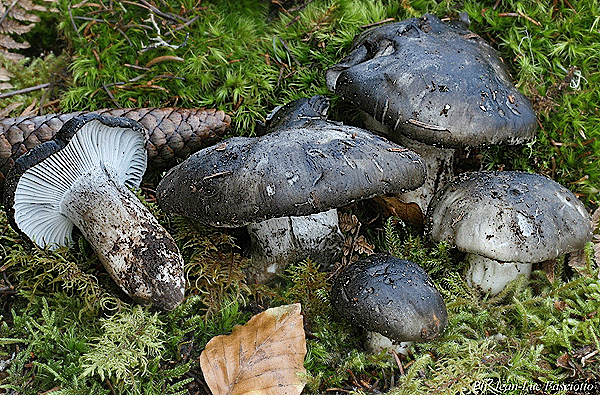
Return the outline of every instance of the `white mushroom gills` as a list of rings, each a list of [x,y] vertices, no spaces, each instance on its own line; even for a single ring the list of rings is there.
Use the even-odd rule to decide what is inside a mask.
[[[19,179],[14,198],[15,221],[18,227],[40,247],[55,248],[72,243],[72,226],[76,226],[90,243],[114,281],[137,302],[144,304],[153,304],[166,309],[174,308],[183,298],[184,287],[183,260],[173,239],[150,212],[128,188],[138,186],[146,169],[147,155],[144,146],[145,140],[140,131],[125,127],[110,127],[95,119],[87,122],[79,129],[64,148],[27,170]]]

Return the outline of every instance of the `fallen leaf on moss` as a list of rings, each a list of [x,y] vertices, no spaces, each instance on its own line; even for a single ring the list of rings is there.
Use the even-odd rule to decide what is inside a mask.
[[[269,309],[251,318],[245,325],[235,327],[230,335],[223,335],[215,337],[209,341],[200,357],[200,365],[206,381],[213,395],[239,395],[243,394],[294,395],[300,394],[305,384],[301,376],[305,371],[303,364],[306,351],[306,343],[300,304],[292,304]]]
[[[399,196],[385,195],[374,197],[373,200],[379,208],[387,217],[394,216],[399,218],[413,226],[421,229],[424,225],[424,215],[419,206],[413,202],[406,203],[400,200]]]

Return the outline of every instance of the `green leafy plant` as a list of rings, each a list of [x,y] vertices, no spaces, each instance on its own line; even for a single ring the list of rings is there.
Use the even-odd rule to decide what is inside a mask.
[[[102,379],[113,379],[119,388],[137,384],[136,376],[141,376],[147,373],[151,361],[160,355],[163,350],[165,332],[161,328],[161,322],[156,314],[150,314],[139,306],[135,306],[129,311],[124,310],[109,318],[103,319],[101,323],[103,336],[91,339],[93,345],[89,352],[84,355],[84,369],[83,376],[97,375]]]

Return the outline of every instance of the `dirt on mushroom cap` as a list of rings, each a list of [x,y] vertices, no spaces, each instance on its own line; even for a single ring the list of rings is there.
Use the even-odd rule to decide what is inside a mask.
[[[334,281],[332,288],[332,303],[338,313],[352,322],[370,331],[374,331],[398,341],[419,341],[430,340],[440,335],[447,324],[447,313],[444,301],[427,274],[421,267],[410,261],[400,259],[390,254],[374,254],[343,269]]]
[[[242,226],[274,217],[307,215],[346,205],[354,201],[379,195],[413,189],[423,184],[426,169],[417,154],[364,130],[319,119],[312,119],[300,126],[282,127],[258,138],[234,137],[214,146],[203,149],[169,171],[157,187],[157,198],[164,211],[187,216],[214,226]]]
[[[480,37],[468,30],[459,23],[444,22],[429,13],[420,18],[414,18],[369,29],[359,36],[350,54],[327,71],[327,81],[330,89],[389,128],[389,138],[395,140],[394,135],[402,134],[427,144],[449,147],[479,146],[504,143],[519,144],[534,139],[537,125],[535,114],[527,98],[515,88],[505,67],[493,48]]]
[[[427,232],[434,241],[445,241],[462,251],[481,255],[496,260],[507,262],[538,262],[555,258],[563,254],[582,248],[592,235],[592,221],[582,202],[569,190],[548,178],[536,174],[508,171],[498,172],[474,172],[461,174],[436,194],[430,205],[427,216]]]

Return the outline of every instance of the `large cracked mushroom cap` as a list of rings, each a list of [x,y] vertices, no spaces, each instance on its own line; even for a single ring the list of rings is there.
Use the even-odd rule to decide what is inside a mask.
[[[553,259],[570,252],[581,249],[592,237],[592,221],[582,202],[568,189],[542,175],[511,171],[471,172],[461,174],[437,193],[432,200],[427,213],[426,230],[430,238],[437,242],[444,241],[467,254],[471,265],[468,280],[473,284],[493,294],[500,292],[508,282],[514,280],[518,274],[530,275],[531,264]]]
[[[347,205],[355,201],[384,194],[414,189],[422,184],[425,176],[425,168],[418,155],[411,151],[362,129],[327,121],[325,117],[328,101],[321,95],[295,102],[304,112],[285,111],[286,116],[275,116],[269,133],[257,138],[234,137],[197,152],[167,173],[157,188],[157,197],[161,206],[165,211],[190,217],[212,226],[239,227],[276,217],[308,215]],[[306,105],[316,111],[307,111]]]
[[[89,242],[116,283],[137,302],[171,310],[182,301],[184,289],[183,260],[173,239],[129,189],[139,186],[146,167],[145,131],[141,125],[129,119],[88,114],[73,118],[64,124],[54,139],[32,149],[18,159],[8,174],[4,194],[4,206],[11,225],[22,234],[41,247],[54,248],[71,244],[73,227],[77,227]]]
[[[428,341],[440,336],[447,324],[447,311],[444,301],[426,272],[415,263],[383,253],[372,255],[344,268],[336,277],[332,286],[331,299],[333,307],[343,317],[369,331],[375,332],[387,337],[395,342]]]
[[[497,144],[518,144],[534,139],[536,127],[535,114],[527,98],[515,88],[505,67],[494,49],[481,38],[458,23],[444,22],[429,13],[421,17],[375,27],[363,32],[356,40],[350,54],[327,71],[326,79],[329,88],[388,128],[390,132],[389,138],[395,141],[394,135],[402,134],[423,143],[448,147],[474,147]]]

